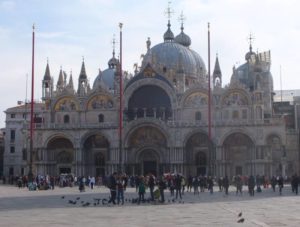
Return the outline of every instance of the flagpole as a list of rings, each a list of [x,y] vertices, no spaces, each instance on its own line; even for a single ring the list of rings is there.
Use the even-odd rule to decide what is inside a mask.
[[[121,172],[124,172],[124,168],[122,146],[122,138],[123,120],[123,86],[122,67],[122,28],[123,24],[121,23],[119,23],[120,33],[120,54],[119,71],[120,75],[119,76],[120,80],[119,83],[120,95],[120,104],[119,109],[120,107],[119,116],[119,167]]]
[[[210,141],[211,139],[211,81],[210,62],[210,23],[208,23],[208,135]]]
[[[212,151],[211,134],[211,80],[210,63],[210,23],[208,23],[208,129],[209,147],[209,153],[210,159],[209,157],[210,162],[209,167],[209,174],[212,174],[213,167],[212,160],[213,156],[212,155]]]
[[[28,180],[29,182],[33,182],[33,132],[34,114],[33,112],[34,108],[34,58],[35,40],[35,25],[33,24],[32,30],[33,28],[32,35],[32,75],[31,94],[31,111],[30,130],[30,140],[29,165]]]

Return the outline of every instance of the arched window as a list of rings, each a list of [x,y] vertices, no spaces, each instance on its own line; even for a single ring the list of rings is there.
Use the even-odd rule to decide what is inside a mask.
[[[196,121],[200,121],[201,119],[201,112],[199,111],[198,110],[195,114],[195,119]]]
[[[70,123],[70,119],[69,115],[64,115],[64,123]]]
[[[103,114],[99,114],[98,117],[98,122],[100,123],[104,122],[104,115]]]

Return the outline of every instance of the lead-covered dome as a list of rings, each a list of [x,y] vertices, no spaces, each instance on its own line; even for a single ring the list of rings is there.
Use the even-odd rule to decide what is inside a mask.
[[[174,35],[169,35],[173,32],[170,29],[171,26],[169,21],[167,31],[164,35],[164,42],[160,43],[149,49],[143,59],[142,68],[146,67],[147,64],[150,63],[152,68],[158,73],[166,77],[173,82],[177,81],[174,76],[176,73],[180,73],[185,76],[186,79],[192,82],[194,81],[198,81],[202,82],[205,81],[206,75],[206,68],[204,63],[202,59],[199,54],[189,48],[189,46],[191,43],[190,37],[183,33],[183,25],[181,28],[181,33],[174,39]]]

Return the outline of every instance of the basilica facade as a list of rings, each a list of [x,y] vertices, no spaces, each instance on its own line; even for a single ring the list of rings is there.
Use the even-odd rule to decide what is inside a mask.
[[[78,78],[78,88],[73,87],[73,75],[68,75],[61,69],[55,86],[48,62],[42,82],[43,93],[42,102],[35,105],[35,116],[33,148],[33,166],[34,174],[42,174],[57,175],[61,173],[72,173],[76,175],[95,176],[105,175],[121,170],[129,174],[145,174],[152,173],[156,175],[175,171],[184,175],[211,175],[215,176],[254,175],[291,175],[299,170],[298,133],[287,131],[284,116],[274,113],[273,104],[273,79],[270,71],[271,61],[270,51],[259,53],[252,52],[252,44],[245,56],[245,63],[232,70],[230,83],[224,87],[222,77],[218,56],[211,74],[211,94],[208,88],[208,74],[206,66],[200,55],[191,48],[191,39],[184,31],[183,25],[178,35],[174,36],[169,23],[162,42],[152,46],[149,38],[146,43],[147,49],[140,66],[136,66],[135,74],[130,76],[120,73],[119,61],[115,56],[115,50],[108,64],[108,68],[98,73],[91,87],[87,78],[84,60]],[[20,175],[28,172],[28,132],[29,122],[26,118],[29,109],[26,104],[7,109],[4,162],[4,175]],[[123,94],[122,105],[123,124],[121,141],[119,135],[120,92]],[[120,78],[124,84],[123,90],[120,91]],[[211,108],[211,123],[209,119],[209,104]]]

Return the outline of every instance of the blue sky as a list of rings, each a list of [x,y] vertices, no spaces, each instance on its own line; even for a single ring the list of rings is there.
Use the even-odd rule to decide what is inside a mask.
[[[119,37],[119,22],[123,23],[123,69],[133,72],[133,64],[141,62],[140,55],[146,51],[146,41],[149,36],[153,46],[163,41],[163,34],[166,30],[167,18],[164,13],[168,4],[167,0],[153,0],[149,1],[129,0],[9,0],[0,0],[0,63],[2,80],[0,86],[0,127],[4,127],[5,116],[3,112],[8,108],[16,105],[18,100],[24,100],[26,92],[26,74],[28,74],[28,91],[30,91],[31,69],[31,45],[32,23],[36,24],[35,81],[35,99],[41,99],[41,82],[44,74],[47,58],[49,59],[50,71],[56,83],[61,66],[68,74],[72,69],[74,82],[76,87],[83,55],[84,56],[88,77],[92,85],[99,68],[103,70],[107,68],[107,63],[112,55],[112,46],[111,42],[114,34]],[[249,46],[247,39],[250,32],[254,34],[253,50],[260,52],[270,50],[272,55],[272,71],[275,89],[280,89],[279,69],[281,64],[282,70],[282,83],[283,89],[295,89],[300,88],[300,69],[298,65],[300,49],[300,16],[298,11],[300,7],[300,1],[293,0],[173,0],[171,6],[174,12],[171,19],[172,31],[176,36],[180,31],[180,24],[178,18],[182,10],[186,18],[185,25],[185,33],[191,37],[192,41],[191,48],[199,53],[207,65],[207,22],[211,23],[211,42],[212,66],[214,62],[215,54],[218,53],[221,69],[223,73],[223,85],[229,82],[233,65],[244,64],[244,58]]]

